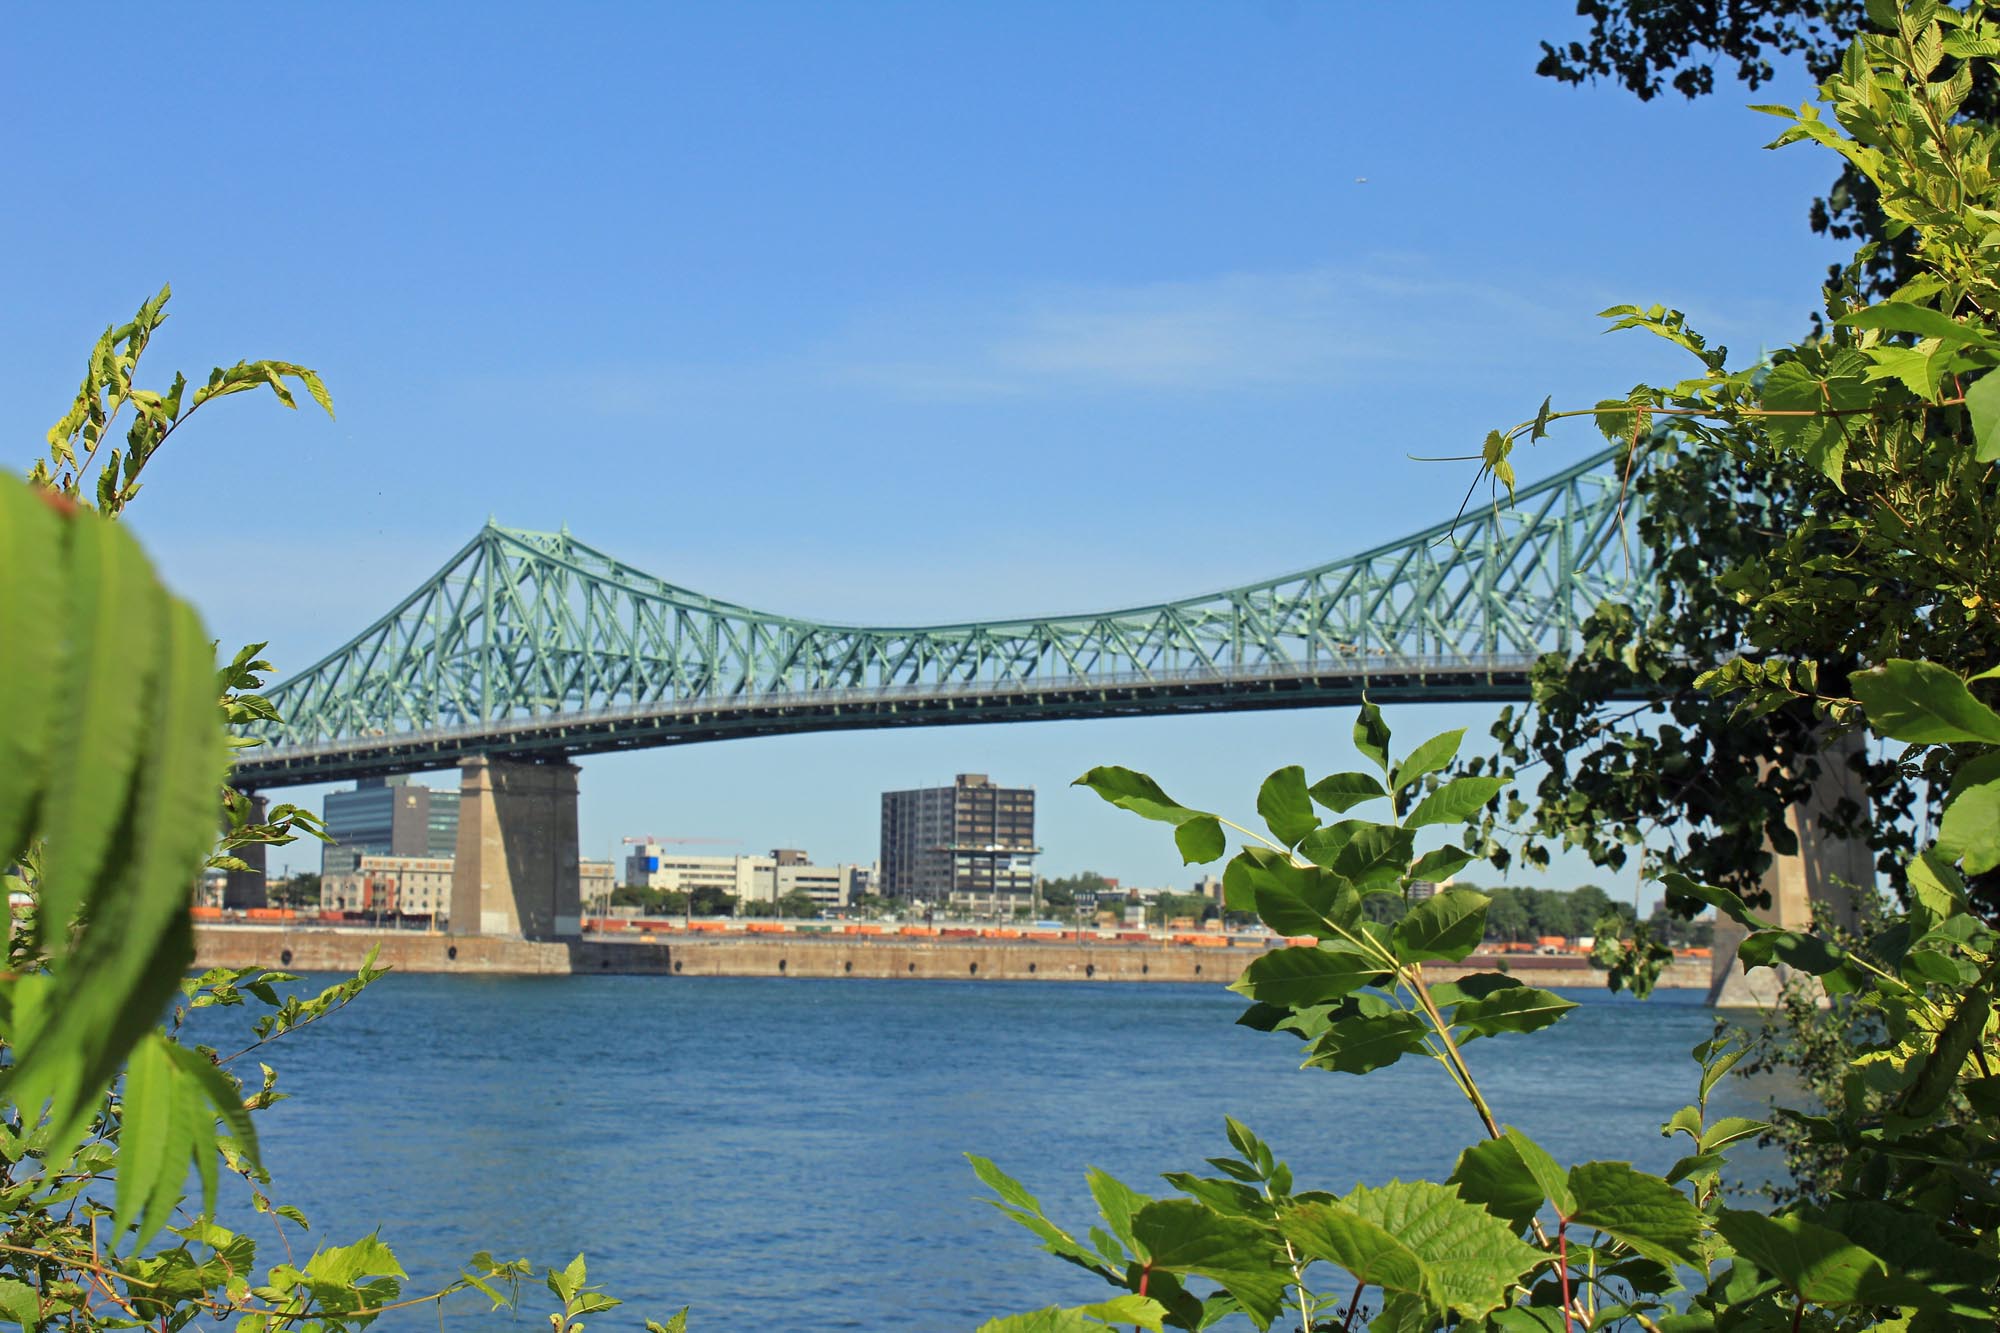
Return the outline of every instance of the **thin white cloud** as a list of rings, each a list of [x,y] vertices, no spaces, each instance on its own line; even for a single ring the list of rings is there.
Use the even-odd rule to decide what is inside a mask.
[[[1472,354],[1465,331],[1503,321],[1516,340],[1527,324],[1536,338],[1572,339],[1594,331],[1588,317],[1492,287],[1425,272],[1420,265],[1395,262],[1355,271],[1330,267],[1130,284],[1047,287],[952,305],[877,310],[851,324],[819,357],[828,380],[912,398],[952,400],[1134,391],[1197,393],[1341,387],[1402,367],[1414,372],[1442,357]]]

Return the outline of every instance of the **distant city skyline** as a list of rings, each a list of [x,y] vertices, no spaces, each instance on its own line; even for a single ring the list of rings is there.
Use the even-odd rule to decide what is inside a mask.
[[[188,427],[152,467],[129,521],[224,646],[266,640],[282,675],[308,666],[393,605],[487,520],[574,532],[661,577],[751,606],[857,623],[919,623],[1150,603],[1306,566],[1405,534],[1452,511],[1472,466],[1408,457],[1462,454],[1542,401],[1583,404],[1683,369],[1673,350],[1634,333],[1604,339],[1592,312],[1619,302],[1669,302],[1743,358],[1798,335],[1836,245],[1809,236],[1805,210],[1833,172],[1824,154],[1761,152],[1773,131],[1733,85],[1694,105],[1536,79],[1539,43],[1581,31],[1565,8],[1446,3],[1414,54],[1408,14],[1388,6],[1203,7],[1111,3],[1077,7],[631,8],[590,21],[529,5],[274,10],[251,25],[110,24],[92,32],[92,66],[107,86],[146,85],[146,115],[74,94],[74,20],[54,8],[15,14],[0,69],[19,207],[0,220],[13,280],[0,319],[0,413],[22,466],[71,395],[89,341],[171,279],[175,314],[146,357],[144,384],[247,356],[283,356],[325,373],[338,420],[241,400]],[[1065,785],[1100,762],[1147,769],[1186,801],[1247,816],[1262,776],[1295,761],[1317,774],[1354,766],[1346,711],[811,735],[583,760],[584,854],[605,856],[627,832],[720,836],[870,860],[879,792],[985,771],[1036,789],[1046,874],[1093,868],[1149,885],[1192,882],[1164,833]],[[1390,710],[1402,744],[1462,724],[1479,743],[1493,711],[1439,705]],[[102,181],[103,144],[149,170],[138,224]],[[1576,426],[1519,459],[1524,481],[1549,474],[1598,446]],[[277,479],[276,497],[222,511],[211,501],[245,465]],[[1633,885],[1565,857],[1540,882]],[[202,148],[249,127],[281,148],[252,157]],[[1784,69],[1756,101],[1801,101],[1805,79]],[[274,871],[318,864],[304,845],[273,853]],[[273,792],[317,809],[320,790]]]

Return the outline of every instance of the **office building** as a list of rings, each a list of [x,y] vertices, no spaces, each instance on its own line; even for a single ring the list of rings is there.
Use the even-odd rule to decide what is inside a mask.
[[[999,787],[983,774],[959,774],[951,786],[890,792],[882,795],[881,852],[881,892],[885,897],[941,903],[973,911],[1007,910],[1032,901],[1035,883],[1034,789]]]
[[[875,867],[852,864],[814,866],[805,852],[797,849],[775,849],[767,856],[701,856],[680,852],[669,845],[653,842],[632,842],[626,857],[624,883],[664,891],[687,893],[706,888],[730,894],[740,902],[773,902],[798,892],[823,909],[842,909],[871,890]]]
[[[451,859],[456,855],[459,794],[456,790],[438,790],[410,782],[405,776],[362,780],[353,790],[328,792],[324,799],[323,818],[334,843],[322,846],[322,875],[352,874],[364,857]]]

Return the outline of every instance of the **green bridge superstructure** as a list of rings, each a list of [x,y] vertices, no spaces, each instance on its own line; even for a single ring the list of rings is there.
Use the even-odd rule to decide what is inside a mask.
[[[528,760],[742,737],[835,729],[1143,715],[1340,704],[1360,699],[1520,699],[1534,657],[1573,645],[1581,621],[1604,599],[1647,604],[1653,587],[1621,476],[1622,451],[1609,450],[1506,498],[1396,542],[1296,573],[1183,600],[1100,613],[902,628],[835,625],[762,612],[682,588],[627,565],[569,535],[488,526],[388,614],[326,658],[268,691],[285,720],[236,761],[236,783],[257,789],[448,767],[478,756]]]

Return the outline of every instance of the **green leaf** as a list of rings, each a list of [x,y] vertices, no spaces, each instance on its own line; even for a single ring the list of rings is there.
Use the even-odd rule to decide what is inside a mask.
[[[1961,861],[1967,874],[1981,874],[2000,866],[2000,783],[1988,783],[1963,789],[1947,803],[1940,821],[1936,849],[1940,856]]]
[[[1723,1209],[1716,1221],[1716,1228],[1737,1252],[1810,1303],[1833,1307],[1863,1303],[1871,1290],[1888,1279],[1887,1267],[1875,1255],[1835,1231],[1794,1216],[1769,1216],[1751,1211]]]
[[[1175,842],[1185,864],[1209,863],[1221,858],[1227,850],[1226,836],[1219,820],[1210,816],[1196,816],[1177,825],[1174,832]]]
[[[1312,1044],[1308,1066],[1359,1075],[1397,1062],[1403,1055],[1421,1052],[1428,1025],[1422,1017],[1404,1010],[1386,1014],[1349,1016],[1332,1022]]]
[[[1398,889],[1412,850],[1415,836],[1412,830],[1389,824],[1379,824],[1362,821],[1343,821],[1342,827],[1350,826],[1346,840],[1330,858],[1326,858],[1326,847],[1309,838],[1300,850],[1309,852],[1310,859],[1325,863],[1334,874],[1351,883],[1359,891]]]
[[[1896,1109],[1899,1114],[1912,1118],[1926,1118],[1936,1113],[1948,1099],[1968,1058],[1978,1046],[1991,1015],[1992,997],[1984,987],[1965,992],[1939,1031],[1932,1048],[1924,1057],[1914,1080],[1898,1101]]]
[[[1503,1134],[1560,1216],[1567,1217],[1576,1212],[1578,1205],[1576,1197],[1570,1187],[1570,1177],[1550,1154],[1517,1128],[1508,1125]]]
[[[1482,1206],[1520,1232],[1547,1201],[1545,1192],[1511,1140],[1504,1137],[1483,1139],[1463,1151],[1448,1181],[1464,1199]]]
[[[1082,1307],[1064,1308],[1049,1306],[1038,1310],[991,1319],[979,1326],[978,1333],[1088,1333],[1093,1326],[1086,1320]]]
[[[1262,784],[1257,800],[1257,809],[1278,842],[1288,847],[1293,846],[1319,826],[1301,767],[1294,765],[1274,771]]]
[[[2000,461],[2000,371],[1990,370],[1965,391],[1965,405],[1973,428],[1976,460],[1983,462]]]
[[[1448,783],[1429,794],[1404,819],[1404,827],[1417,828],[1435,824],[1455,824],[1462,823],[1491,801],[1506,784],[1506,779],[1498,777],[1461,777]]]
[[[0,1278],[0,1311],[7,1319],[20,1325],[28,1333],[32,1333],[41,1323],[40,1297],[36,1290],[25,1283],[9,1278]]]
[[[1816,975],[1831,971],[1840,964],[1841,956],[1825,941],[1815,936],[1782,929],[1769,929],[1754,932],[1745,937],[1738,949],[1738,958],[1746,970],[1782,962]]]
[[[1427,853],[1409,866],[1406,876],[1409,880],[1436,884],[1445,882],[1476,858],[1470,853],[1459,848],[1447,846],[1435,849]]]
[[[1346,881],[1318,867],[1295,868],[1274,859],[1250,871],[1258,915],[1271,929],[1285,936],[1312,936],[1322,939],[1344,938],[1352,933],[1360,917],[1360,896]]]
[[[1426,776],[1441,770],[1455,758],[1465,733],[1465,728],[1431,737],[1420,745],[1400,764],[1396,766],[1391,782],[1392,789],[1399,794]]]
[[[56,697],[63,680],[58,664],[64,639],[50,629],[61,621],[66,565],[62,552],[65,536],[54,510],[31,490],[9,479],[0,484],[0,571],[8,572],[0,578],[0,717],[7,721],[0,729],[0,866],[11,864],[26,847],[44,781],[58,713]]]
[[[1914,335],[1921,338],[1937,338],[1961,344],[1988,347],[2000,347],[2000,343],[1974,325],[1957,320],[1937,309],[1901,301],[1890,301],[1839,316],[1834,322],[1862,329],[1878,329]]]
[[[1851,690],[1867,713],[1871,726],[1881,735],[1915,744],[1949,744],[1969,742],[2000,744],[2000,715],[1973,697],[1959,675],[1933,663],[1897,659],[1851,676]]]
[[[1080,1307],[1080,1313],[1107,1326],[1130,1325],[1160,1333],[1167,1314],[1166,1307],[1148,1297],[1128,1293],[1103,1302]]]
[[[1469,955],[1484,940],[1486,912],[1490,900],[1483,895],[1467,889],[1449,889],[1417,904],[1396,926],[1390,939],[1397,957],[1407,963],[1435,960],[1457,961]]]
[[[1142,1262],[1149,1257],[1135,1242],[1131,1228],[1131,1216],[1152,1199],[1093,1166],[1086,1171],[1087,1184],[1102,1216],[1114,1235],[1128,1247],[1137,1249],[1137,1256]]]
[[[1771,929],[1773,925],[1752,913],[1737,894],[1727,889],[1699,884],[1676,871],[1661,875],[1659,880],[1672,893],[1707,903],[1729,918],[1754,929]]]
[[[1134,1238],[1150,1252],[1154,1269],[1198,1274],[1218,1282],[1262,1325],[1278,1313],[1289,1276],[1283,1266],[1281,1253],[1262,1226],[1247,1220],[1223,1216],[1194,1201],[1169,1199],[1146,1204],[1133,1218]]]
[[[1101,766],[1090,770],[1071,784],[1088,787],[1109,803],[1152,820],[1178,825],[1197,818],[1215,818],[1210,814],[1183,806],[1169,798],[1150,776],[1123,767]]]
[[[1339,1204],[1308,1203],[1289,1209],[1279,1218],[1279,1230],[1300,1254],[1339,1266],[1361,1283],[1388,1290],[1423,1295],[1427,1288],[1425,1269],[1416,1253],[1380,1225]]]
[[[1389,768],[1387,747],[1392,736],[1378,706],[1365,700],[1354,727],[1353,742],[1357,750],[1373,761],[1386,773]]]
[[[1480,1037],[1505,1032],[1528,1033],[1553,1025],[1576,1004],[1546,990],[1521,986],[1497,991],[1488,997],[1461,1002],[1452,1013],[1451,1022]]]
[[[134,542],[115,525],[80,511],[71,518],[75,575],[68,597],[70,657],[64,687],[68,698],[40,820],[47,843],[38,926],[51,970],[15,985],[11,1096],[31,1113],[48,1106],[51,1159],[64,1157],[126,1054],[152,1025],[192,958],[186,893],[214,838],[216,795],[227,759],[215,697],[213,649],[192,610],[164,594]]]
[[[1578,1165],[1571,1170],[1568,1183],[1578,1205],[1568,1218],[1572,1224],[1590,1226],[1630,1246],[1633,1250],[1663,1264],[1700,1265],[1704,1216],[1684,1194],[1660,1177],[1639,1173],[1623,1162],[1592,1162]]]
[[[1732,1143],[1762,1134],[1772,1129],[1768,1122],[1744,1117],[1725,1117],[1706,1127],[1700,1134],[1698,1145],[1702,1153],[1712,1153]]]
[[[1387,792],[1374,776],[1358,772],[1343,772],[1323,778],[1309,788],[1309,794],[1313,800],[1335,813],[1342,813],[1356,805],[1368,800],[1386,797]]]
[[[1474,1321],[1504,1303],[1508,1290],[1545,1259],[1541,1252],[1523,1243],[1507,1224],[1480,1206],[1467,1202],[1449,1187],[1435,1183],[1394,1181],[1377,1188],[1360,1187],[1338,1201],[1344,1208],[1393,1237],[1418,1256],[1425,1270],[1426,1304],[1439,1312],[1450,1311]]]
[[[1389,975],[1378,964],[1354,952],[1302,946],[1271,951],[1254,960],[1229,988],[1259,1002],[1294,1008],[1330,1003],[1360,988],[1377,985]]]

